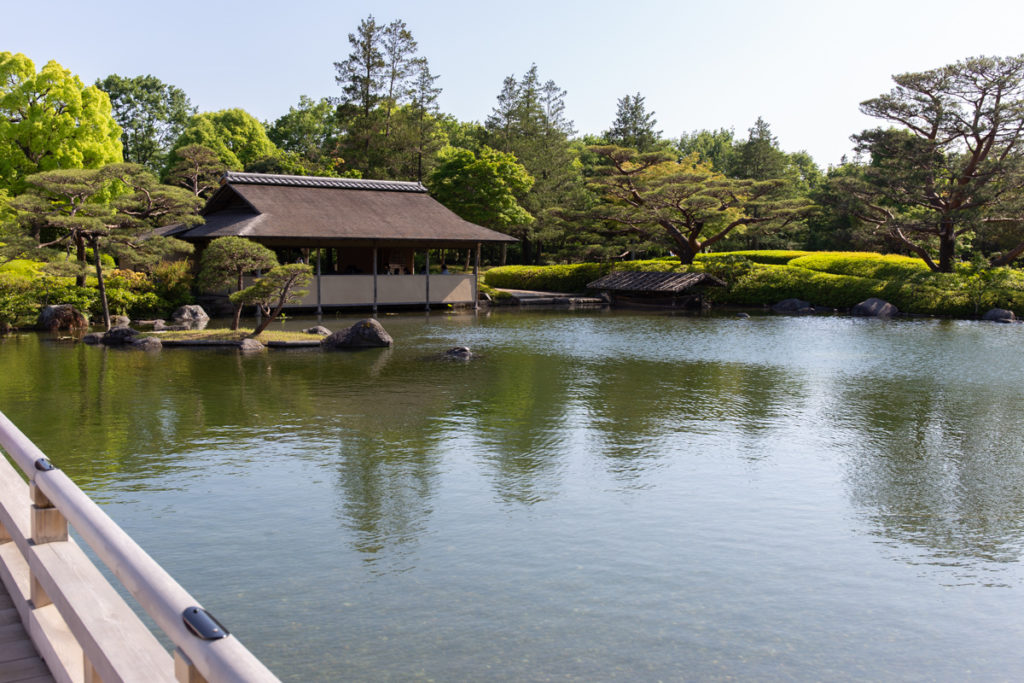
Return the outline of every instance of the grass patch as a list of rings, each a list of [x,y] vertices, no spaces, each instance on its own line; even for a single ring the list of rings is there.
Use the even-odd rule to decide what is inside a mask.
[[[238,330],[220,329],[188,330],[181,330],[152,333],[161,340],[176,341],[210,341],[239,342],[252,334],[252,328],[243,328]],[[256,339],[262,343],[277,342],[322,340],[323,336],[294,331],[272,330],[265,330]]]

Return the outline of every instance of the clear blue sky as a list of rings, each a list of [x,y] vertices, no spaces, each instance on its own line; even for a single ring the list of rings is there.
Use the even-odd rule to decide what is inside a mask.
[[[807,0],[774,3],[728,0],[713,3],[655,0],[568,2],[530,0],[496,3],[461,0],[364,2],[360,0],[251,2],[39,1],[35,3],[6,1],[0,13],[0,51],[24,52],[40,66],[53,58],[88,83],[112,73],[128,76],[151,74],[183,89],[203,112],[239,106],[264,121],[278,118],[304,94],[314,97],[339,95],[333,64],[348,55],[347,35],[371,12],[379,21],[405,20],[442,86],[441,109],[463,120],[483,120],[490,111],[505,75],[520,75],[535,62],[542,78],[567,89],[567,111],[580,133],[598,133],[611,125],[618,97],[641,92],[666,137],[701,128],[733,128],[741,138],[758,116],[764,116],[786,151],[807,150],[822,167],[836,162],[850,149],[849,136],[875,123],[858,112],[858,103],[890,89],[892,73],[929,69],[975,55],[1024,54],[1024,4],[1018,0],[932,1],[864,0],[856,3]]]

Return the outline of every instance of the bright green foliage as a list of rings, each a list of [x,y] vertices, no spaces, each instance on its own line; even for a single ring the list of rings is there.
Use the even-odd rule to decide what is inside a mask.
[[[122,161],[121,132],[111,115],[111,104],[106,94],[94,86],[84,87],[81,80],[52,60],[37,73],[32,61],[23,55],[0,51],[0,187],[19,193],[24,190],[26,177],[37,172],[56,169],[95,168]]]
[[[113,117],[122,130],[121,137],[124,161],[145,166],[153,173],[159,173],[171,146],[183,131],[190,117],[196,113],[185,92],[174,86],[166,84],[151,75],[130,78],[112,74],[94,84],[110,96]]]
[[[175,310],[180,306],[193,303],[193,298],[191,290],[193,282],[192,263],[186,260],[162,262],[153,268],[151,275],[154,287],[154,292],[163,300],[167,302],[169,309]]]
[[[212,112],[201,113],[192,117],[184,131],[174,144],[174,150],[169,158],[169,169],[180,161],[177,150],[188,145],[197,144],[210,148],[230,170],[242,171],[247,165],[276,154],[278,150],[270,140],[262,124],[256,119],[242,109],[235,108]]]
[[[439,164],[429,178],[429,186],[434,197],[465,220],[497,230],[504,230],[512,226],[531,224],[534,219],[519,203],[518,199],[526,194],[535,181],[512,154],[503,153],[485,146],[478,155],[467,149],[447,147],[438,153]]]
[[[261,244],[241,237],[229,236],[215,239],[203,251],[200,264],[199,284],[205,291],[214,291],[233,287],[236,293],[243,289],[243,275],[270,270],[279,265],[278,260],[274,252]],[[242,302],[235,302],[235,311],[231,330],[239,330]]]
[[[782,265],[788,264],[794,259],[807,255],[812,252],[790,250],[738,250],[738,251],[698,254],[694,262],[706,262],[738,256],[755,263]]]
[[[928,268],[920,259],[898,255],[883,255],[867,252],[816,252],[788,261],[789,265],[827,273],[881,279],[904,279],[930,272]]]
[[[267,128],[268,138],[280,149],[298,154],[310,161],[316,161],[335,144],[339,129],[335,113],[335,105],[327,98],[321,98],[318,102],[302,94],[297,107],[290,107],[287,113],[280,117]]]
[[[581,292],[585,290],[588,283],[612,271],[613,263],[583,263],[581,264],[545,266],[506,266],[489,269],[485,274],[484,280],[489,287],[560,292]]]
[[[246,288],[230,295],[230,301],[237,305],[256,305],[263,315],[261,323],[256,327],[250,336],[257,337],[280,313],[286,304],[300,301],[307,291],[302,288],[308,285],[313,275],[313,268],[306,264],[297,263],[277,266],[261,277],[253,284]]]
[[[30,319],[38,310],[38,306],[32,295],[32,280],[15,273],[0,271],[0,334],[5,333],[9,328],[18,326],[20,322]]]

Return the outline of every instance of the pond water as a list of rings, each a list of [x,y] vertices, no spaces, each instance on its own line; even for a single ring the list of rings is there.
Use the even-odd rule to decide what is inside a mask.
[[[693,318],[663,314],[498,311],[489,315],[404,314],[380,319],[396,340],[395,348],[346,354],[294,349],[244,357],[235,351],[168,349],[150,354],[59,343],[29,333],[0,340],[0,408],[283,680],[888,680],[1013,679],[1024,670],[1024,425],[1021,421],[1024,326],[936,320],[885,321],[830,317]],[[438,361],[437,353],[458,343],[480,353],[470,362]],[[327,318],[325,325],[337,330],[355,320]]]

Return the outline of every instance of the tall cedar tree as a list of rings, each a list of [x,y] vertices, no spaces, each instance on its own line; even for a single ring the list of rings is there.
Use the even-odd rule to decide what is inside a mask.
[[[535,180],[531,190],[519,201],[536,221],[511,227],[510,232],[521,240],[523,263],[540,263],[545,242],[555,242],[564,235],[564,225],[559,215],[561,210],[571,210],[580,204],[584,190],[581,168],[569,139],[575,132],[572,122],[565,117],[565,91],[550,80],[541,84],[536,64],[532,66],[518,82],[513,74],[505,79],[495,107],[485,123],[489,145],[500,151],[513,154]]]
[[[952,272],[958,243],[969,232],[985,233],[995,226],[1012,228],[1018,232],[1018,244],[994,260],[992,265],[1005,265],[1024,252],[1024,242],[1019,236],[1024,217],[1018,198],[1024,189],[1024,171],[1021,160],[1024,143],[1024,55],[1012,57],[973,57],[933,70],[892,76],[896,86],[888,93],[861,103],[861,111],[898,127],[869,129],[853,137],[859,152],[871,153],[871,163],[865,169],[866,182],[850,182],[846,187],[864,201],[860,218],[884,227],[909,250],[921,257],[933,271]]]
[[[640,153],[652,152],[657,146],[660,139],[661,132],[654,129],[657,121],[654,117],[654,112],[646,111],[645,98],[638,92],[635,96],[626,95],[617,101],[616,117],[611,128],[603,134],[608,143],[616,146],[635,149]]]
[[[337,72],[336,82],[343,88],[337,111],[341,132],[337,151],[349,168],[359,171],[364,177],[378,178],[416,179],[423,176],[422,163],[432,155],[424,156],[417,150],[427,147],[435,126],[433,115],[440,90],[434,84],[438,77],[431,75],[426,58],[416,56],[418,45],[403,20],[395,20],[387,24],[378,24],[372,15],[361,22],[356,32],[347,36],[352,50],[346,60],[334,64]],[[416,159],[416,165],[409,164],[409,159]]]

